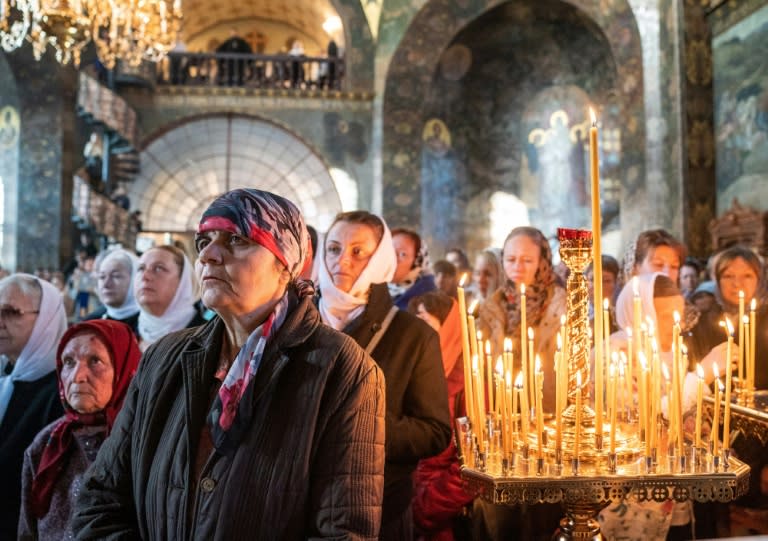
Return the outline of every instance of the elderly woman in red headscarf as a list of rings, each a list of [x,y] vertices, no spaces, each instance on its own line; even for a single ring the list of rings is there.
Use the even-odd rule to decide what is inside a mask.
[[[102,443],[112,427],[140,358],[139,348],[131,328],[120,322],[109,320],[91,320],[73,326],[63,336],[58,347],[56,362],[59,392],[66,414],[43,429],[25,451],[22,480],[22,505],[17,539],[67,539],[72,537],[70,521],[74,501],[81,487],[83,474],[94,460]]]
[[[352,339],[322,324],[313,302],[311,284],[300,280],[309,247],[309,237],[302,215],[293,203],[275,194],[253,189],[238,189],[218,197],[202,215],[195,238],[197,253],[196,272],[202,285],[202,301],[218,315],[201,327],[174,332],[159,339],[147,350],[114,431],[91,468],[76,506],[73,525],[79,539],[109,538],[239,540],[263,539],[296,540],[312,538],[377,539],[383,498],[385,403],[383,374],[376,364]]]

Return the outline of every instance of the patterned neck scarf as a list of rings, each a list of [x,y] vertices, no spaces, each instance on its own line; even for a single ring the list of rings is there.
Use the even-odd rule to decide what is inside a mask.
[[[253,189],[239,189],[228,192],[216,199],[203,214],[198,229],[198,234],[214,230],[225,231],[248,238],[269,250],[287,268],[299,298],[315,293],[310,282],[295,280],[303,271],[311,243],[301,212],[292,202],[275,194]],[[217,450],[224,454],[232,454],[250,426],[253,413],[254,378],[262,361],[264,351],[281,326],[290,310],[289,295],[285,294],[265,321],[249,335],[226,374],[208,417],[213,443]]]
[[[538,326],[547,308],[548,301],[551,296],[551,292],[556,280],[552,265],[552,256],[550,247],[545,237],[539,233],[539,237],[530,239],[538,244],[541,249],[541,254],[538,267],[532,284],[526,286],[526,306],[527,324],[532,327]],[[507,278],[503,287],[506,304],[507,321],[506,334],[518,333],[521,321],[520,298],[519,285]]]
[[[60,397],[65,409],[65,415],[55,427],[43,451],[31,486],[31,505],[33,514],[39,519],[48,513],[54,488],[66,466],[70,450],[76,445],[73,433],[78,428],[83,426],[106,425],[107,431],[111,429],[119,412],[131,381],[136,371],[141,355],[136,339],[130,327],[118,321],[96,319],[73,325],[63,336],[57,351],[56,362]],[[64,386],[61,376],[63,365],[62,353],[70,340],[85,333],[95,334],[102,341],[109,351],[113,364],[114,375],[112,385],[112,396],[103,410],[92,414],[85,414],[75,411],[66,400]]]

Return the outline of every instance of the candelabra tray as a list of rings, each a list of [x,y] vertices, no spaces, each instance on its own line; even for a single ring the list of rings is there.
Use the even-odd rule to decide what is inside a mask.
[[[762,390],[754,391],[753,399],[749,405],[739,404],[735,402],[731,404],[731,425],[733,430],[739,430],[748,438],[752,438],[760,442],[761,447],[768,444],[768,391]],[[710,396],[703,398],[703,405],[704,415],[711,419],[714,414],[714,399]],[[724,413],[724,408],[721,408],[721,418]]]
[[[691,500],[702,502],[729,502],[746,493],[749,487],[749,466],[730,456],[727,469],[721,468],[717,471],[708,471],[697,473],[676,473],[648,474],[632,473],[632,467],[618,469],[616,474],[543,476],[536,475],[518,476],[520,469],[515,470],[516,477],[503,477],[495,476],[463,466],[460,474],[467,481],[469,490],[486,500],[495,504],[512,505],[545,503],[585,504],[606,505],[612,502],[619,502],[629,497],[637,500],[662,502],[668,500],[681,502]]]

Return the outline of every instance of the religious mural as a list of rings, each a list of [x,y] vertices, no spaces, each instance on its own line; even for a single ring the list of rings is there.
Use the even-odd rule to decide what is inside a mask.
[[[587,147],[588,143],[588,108],[597,106],[607,147],[602,154],[604,182],[601,190],[605,231],[619,228],[620,178],[616,177],[621,155],[620,135],[615,130],[621,115],[610,97],[615,91],[616,69],[604,36],[582,13],[564,4],[549,1],[539,5],[503,5],[479,17],[458,34],[440,57],[426,103],[421,133],[420,187],[421,227],[436,248],[464,241],[474,250],[484,248],[489,241],[490,198],[497,191],[513,195],[525,203],[532,224],[553,236],[558,226],[590,227]],[[401,131],[409,117],[394,115],[385,121],[397,122]],[[457,240],[469,223],[475,239]],[[408,164],[409,157],[401,154],[401,164]]]
[[[736,194],[750,194],[748,200],[741,201],[757,208],[768,210],[768,62],[768,4],[714,37],[713,44],[716,147],[716,166],[718,197],[718,208],[721,213],[729,207]]]

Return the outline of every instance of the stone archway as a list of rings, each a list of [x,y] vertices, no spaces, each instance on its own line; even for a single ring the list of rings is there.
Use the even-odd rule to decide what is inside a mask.
[[[307,222],[322,231],[329,226],[334,216],[342,210],[341,200],[328,168],[318,153],[300,138],[277,124],[256,118],[229,114],[205,116],[187,120],[166,130],[150,140],[141,153],[141,173],[131,185],[129,195],[134,207],[142,210],[144,230],[159,232],[194,232],[201,214],[214,198],[228,190],[238,188],[256,188],[274,192],[295,202],[303,212]]]
[[[413,19],[390,63],[383,100],[382,157],[383,200],[389,202],[384,214],[391,223],[423,226],[422,161],[421,148],[426,145],[424,128],[432,118],[442,119],[447,111],[429,107],[444,88],[437,88],[434,83],[444,66],[446,53],[457,37],[476,20],[500,8],[525,12],[535,9],[536,4],[490,0],[460,1],[456,0],[432,0],[423,7]],[[561,4],[581,19],[598,41],[605,43],[612,80],[612,85],[591,89],[590,98],[613,116],[622,129],[621,184],[622,197],[635,191],[644,179],[645,157],[645,122],[644,117],[642,51],[637,25],[631,9],[625,0],[614,1],[606,11],[606,6],[582,0],[554,0],[548,4]],[[458,232],[455,242],[462,243],[462,231],[472,227],[472,223],[487,219],[487,212],[470,206],[470,201],[460,199],[457,205],[468,219],[457,222]],[[462,154],[462,138],[454,136],[453,146],[462,167],[466,166],[466,154]],[[474,181],[466,175],[456,183],[461,187]],[[519,46],[532,48],[538,45],[529,41]],[[428,226],[424,231],[428,239],[433,235]],[[461,54],[450,60],[461,61]]]

